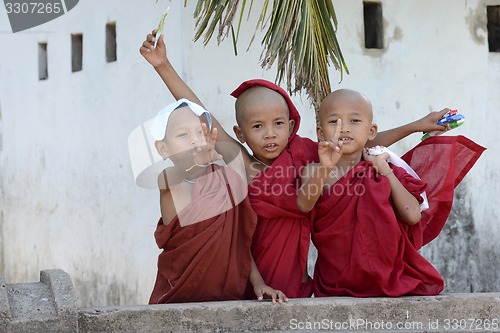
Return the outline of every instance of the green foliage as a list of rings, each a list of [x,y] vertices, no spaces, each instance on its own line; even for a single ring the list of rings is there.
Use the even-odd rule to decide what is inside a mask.
[[[261,64],[263,68],[270,68],[277,61],[277,72],[276,81],[279,85],[285,77],[287,86],[290,93],[295,93],[305,89],[312,103],[317,110],[321,101],[331,90],[328,68],[331,62],[340,73],[340,81],[344,72],[349,73],[338,42],[336,36],[337,20],[332,0],[273,0],[272,9],[269,15],[270,0],[261,0],[262,10],[256,28],[265,30],[265,25],[269,24],[262,42],[264,49]],[[194,13],[197,30],[195,36],[195,41],[202,37],[205,46],[209,41],[218,27],[217,38],[219,43],[231,32],[236,54],[236,44],[247,5],[249,14],[253,6],[253,1],[239,0],[198,0]],[[239,6],[241,6],[236,29],[232,26]]]

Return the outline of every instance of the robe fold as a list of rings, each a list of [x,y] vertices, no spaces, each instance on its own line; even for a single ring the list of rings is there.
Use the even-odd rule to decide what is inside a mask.
[[[155,237],[158,247],[163,249],[158,258],[158,270],[156,282],[149,303],[151,304],[162,303],[193,302],[243,299],[249,276],[251,263],[250,246],[256,223],[256,216],[247,197],[242,201],[234,199],[234,192],[246,185],[238,174],[231,169],[212,165],[205,174],[197,179],[192,191],[192,202],[185,207],[166,227],[160,217],[155,233]],[[214,216],[211,213],[212,207],[227,206],[227,210]],[[184,222],[181,227],[179,215]]]
[[[429,202],[429,208],[422,212],[422,218],[419,224],[420,230],[414,228],[410,235],[417,250],[437,237],[444,226],[451,211],[454,197],[454,189],[462,180],[486,149],[463,136],[434,136],[424,140],[401,157],[406,161],[427,185],[427,194]]]
[[[258,220],[252,243],[252,254],[258,268],[266,284],[275,289],[282,290],[289,298],[308,297],[312,295],[312,281],[310,277],[304,284],[302,281],[306,267],[310,242],[310,223],[309,214],[301,212],[297,206],[297,197],[300,184],[300,174],[304,166],[309,163],[318,161],[317,144],[308,138],[302,138],[296,134],[300,123],[300,115],[287,93],[280,87],[268,81],[258,79],[245,82],[230,95],[237,97],[247,89],[254,87],[265,87],[275,91],[282,95],[288,105],[290,116],[295,122],[294,129],[288,140],[288,145],[273,162],[270,166],[253,178],[248,187],[250,200],[252,207],[258,216]],[[255,294],[249,289],[246,298],[255,298]]]
[[[430,209],[422,212],[422,221],[412,226],[397,220],[390,198],[391,189],[387,178],[376,175],[371,163],[362,161],[333,185],[320,198],[312,214],[312,240],[318,250],[318,258],[315,266],[314,279],[314,293],[316,297],[348,295],[362,297],[416,295],[437,295],[444,289],[443,279],[435,268],[422,256],[417,252],[419,248],[437,236],[444,225],[451,209],[454,190],[485,149],[464,137],[432,137],[423,141],[402,158],[416,171],[423,181],[415,179],[400,168],[393,166],[394,173],[405,187],[417,200],[421,201],[420,193],[425,189],[429,202]]]
[[[440,275],[435,269],[412,245],[404,230],[410,227],[397,219],[390,199],[391,189],[387,177],[375,175],[375,171],[370,162],[362,161],[333,185],[321,196],[313,213],[314,224],[312,230],[312,239],[318,251],[318,255],[314,275],[314,295],[318,297],[348,295],[359,297],[415,295],[435,295],[442,291],[444,284]],[[409,175],[401,168],[392,166],[394,173],[405,187],[417,200],[421,200],[420,194],[425,190],[425,183]]]

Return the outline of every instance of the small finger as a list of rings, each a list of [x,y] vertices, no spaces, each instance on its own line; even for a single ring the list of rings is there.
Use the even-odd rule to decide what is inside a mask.
[[[445,108],[441,110],[440,113],[442,115],[446,114],[447,112],[452,111],[448,108]]]
[[[147,48],[145,49],[152,50],[153,48],[153,44],[149,43],[148,41],[144,41],[142,47]]]
[[[201,124],[202,130],[203,135],[207,138],[208,138],[208,131],[207,126],[206,124],[202,122]]]
[[[334,135],[334,137],[337,141],[339,139],[341,131],[342,123],[341,119],[338,119],[337,122],[337,124]]]
[[[213,142],[211,143],[216,142],[217,136],[217,128],[213,128],[212,131],[211,138],[211,142]]]

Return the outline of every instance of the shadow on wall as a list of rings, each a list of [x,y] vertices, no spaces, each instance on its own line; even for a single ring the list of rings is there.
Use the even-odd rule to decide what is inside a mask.
[[[421,253],[433,264],[443,277],[445,282],[445,288],[444,292],[451,293],[466,293],[492,291],[497,289],[494,275],[498,274],[492,271],[496,269],[482,259],[482,254],[473,216],[473,207],[471,207],[470,191],[467,191],[468,184],[465,180],[456,188],[455,193],[453,207],[447,222],[440,234],[433,242],[423,248]]]

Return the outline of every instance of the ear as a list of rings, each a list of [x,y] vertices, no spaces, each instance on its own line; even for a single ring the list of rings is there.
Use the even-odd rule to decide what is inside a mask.
[[[378,132],[378,126],[376,124],[372,123],[369,130],[369,135],[368,140],[371,141],[375,138]]]
[[[321,125],[317,125],[317,134],[319,141],[325,141],[324,138],[323,130],[322,129]]]
[[[242,134],[241,128],[239,126],[235,125],[233,127],[233,131],[238,139],[242,144],[245,143],[245,140]]]
[[[289,122],[289,136],[291,136],[294,130],[295,122],[293,119],[290,119]]]
[[[165,142],[163,141],[155,141],[155,146],[160,156],[164,158],[164,159],[170,156],[169,151],[167,146]]]

